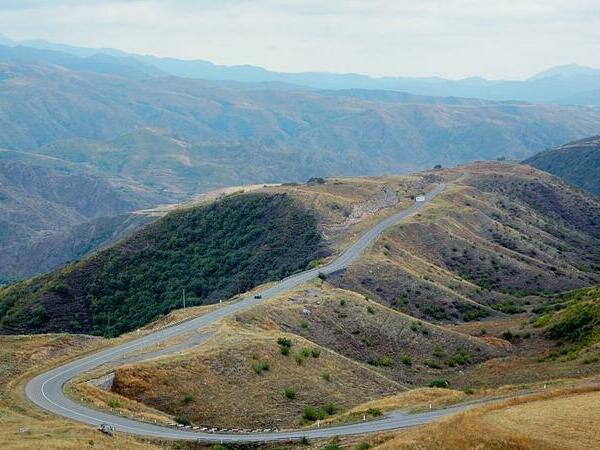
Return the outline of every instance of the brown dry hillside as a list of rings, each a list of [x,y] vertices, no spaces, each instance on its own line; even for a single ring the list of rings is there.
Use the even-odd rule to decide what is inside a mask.
[[[307,405],[320,409],[330,403],[336,409],[350,407],[368,400],[392,394],[403,389],[399,384],[366,367],[307,340],[275,330],[258,332],[249,326],[225,326],[206,344],[181,355],[123,367],[116,370],[112,391],[180,418],[184,417],[196,424],[221,427],[256,427],[281,428],[299,426],[303,420],[303,410]],[[290,339],[292,346],[289,355],[283,355],[277,341],[280,337]]]
[[[311,286],[297,291],[274,302],[258,307],[238,316],[237,320],[242,323],[255,325],[263,329],[268,329],[274,326],[286,332],[293,333],[354,360],[367,364],[387,377],[409,386],[427,383],[433,378],[452,373],[505,353],[501,347],[494,347],[477,338],[440,327],[414,318],[369,300],[355,292],[334,288],[322,282],[320,286]]]
[[[403,392],[413,384],[427,384],[430,380],[465,370],[493,357],[504,356],[505,352],[478,339],[416,320],[373,302],[366,301],[361,295],[334,288],[318,282],[240,314],[226,322],[208,343],[194,348],[182,354],[117,368],[112,391],[126,397],[177,417],[184,417],[199,425],[227,427],[292,427],[308,422],[304,416],[304,407],[315,407],[318,413],[328,407],[333,408],[325,416],[348,410],[362,403]],[[283,344],[282,338],[288,340],[289,345]]]
[[[564,184],[557,178],[528,167],[504,163],[483,163],[434,173],[442,180],[462,175],[424,211],[406,222],[388,231],[361,260],[335,279],[336,285],[361,292],[378,301],[415,316],[434,321],[458,321],[484,317],[490,314],[489,306],[500,312],[515,313],[537,300],[535,296],[589,285],[598,280],[597,270],[600,266],[600,200]]]

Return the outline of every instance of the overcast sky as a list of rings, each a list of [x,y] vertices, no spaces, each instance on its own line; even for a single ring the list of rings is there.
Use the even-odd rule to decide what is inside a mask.
[[[253,64],[280,71],[312,71],[355,72],[379,76],[440,76],[458,78],[479,75],[489,78],[519,79],[527,77],[550,66],[571,63],[600,67],[600,0],[271,0],[0,0],[0,32],[15,40],[38,38],[80,46],[113,47],[132,52],[164,56],[205,59],[222,64]]]

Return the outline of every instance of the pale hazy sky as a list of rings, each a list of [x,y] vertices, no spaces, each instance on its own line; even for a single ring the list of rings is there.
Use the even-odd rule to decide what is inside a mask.
[[[437,75],[452,78],[480,75],[489,78],[525,78],[550,66],[571,63],[600,67],[600,0],[276,0],[0,0],[0,33],[16,40],[38,38],[80,46],[113,47],[132,52],[165,56],[206,59],[220,64],[253,64],[280,71],[309,71],[356,72],[374,75],[426,76]]]

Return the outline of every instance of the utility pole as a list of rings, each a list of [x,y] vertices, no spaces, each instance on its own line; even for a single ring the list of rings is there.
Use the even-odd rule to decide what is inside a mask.
[[[183,308],[185,311],[186,305],[186,299],[185,292],[185,288],[183,288],[182,296],[183,302]]]

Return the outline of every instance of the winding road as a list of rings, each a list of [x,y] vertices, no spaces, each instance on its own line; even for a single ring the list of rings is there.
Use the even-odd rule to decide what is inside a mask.
[[[330,274],[348,267],[386,229],[401,222],[421,209],[447,186],[439,185],[425,196],[425,201],[416,203],[404,210],[382,220],[362,235],[336,259],[325,266],[305,271],[282,280],[261,292],[261,298],[248,297],[236,302],[227,303],[212,312],[148,334],[125,343],[70,362],[43,373],[30,380],[25,387],[27,397],[38,406],[50,412],[82,423],[97,426],[103,423],[114,426],[115,430],[147,437],[215,442],[283,441],[296,440],[303,438],[320,438],[385,431],[427,423],[439,417],[465,410],[471,405],[463,405],[417,414],[408,414],[402,411],[396,411],[385,415],[382,419],[354,424],[290,431],[243,433],[214,433],[171,428],[115,415],[88,407],[69,399],[64,392],[65,384],[78,375],[119,359],[128,354],[208,326],[224,318],[248,309],[259,303],[282,294],[316,277],[319,273]]]

